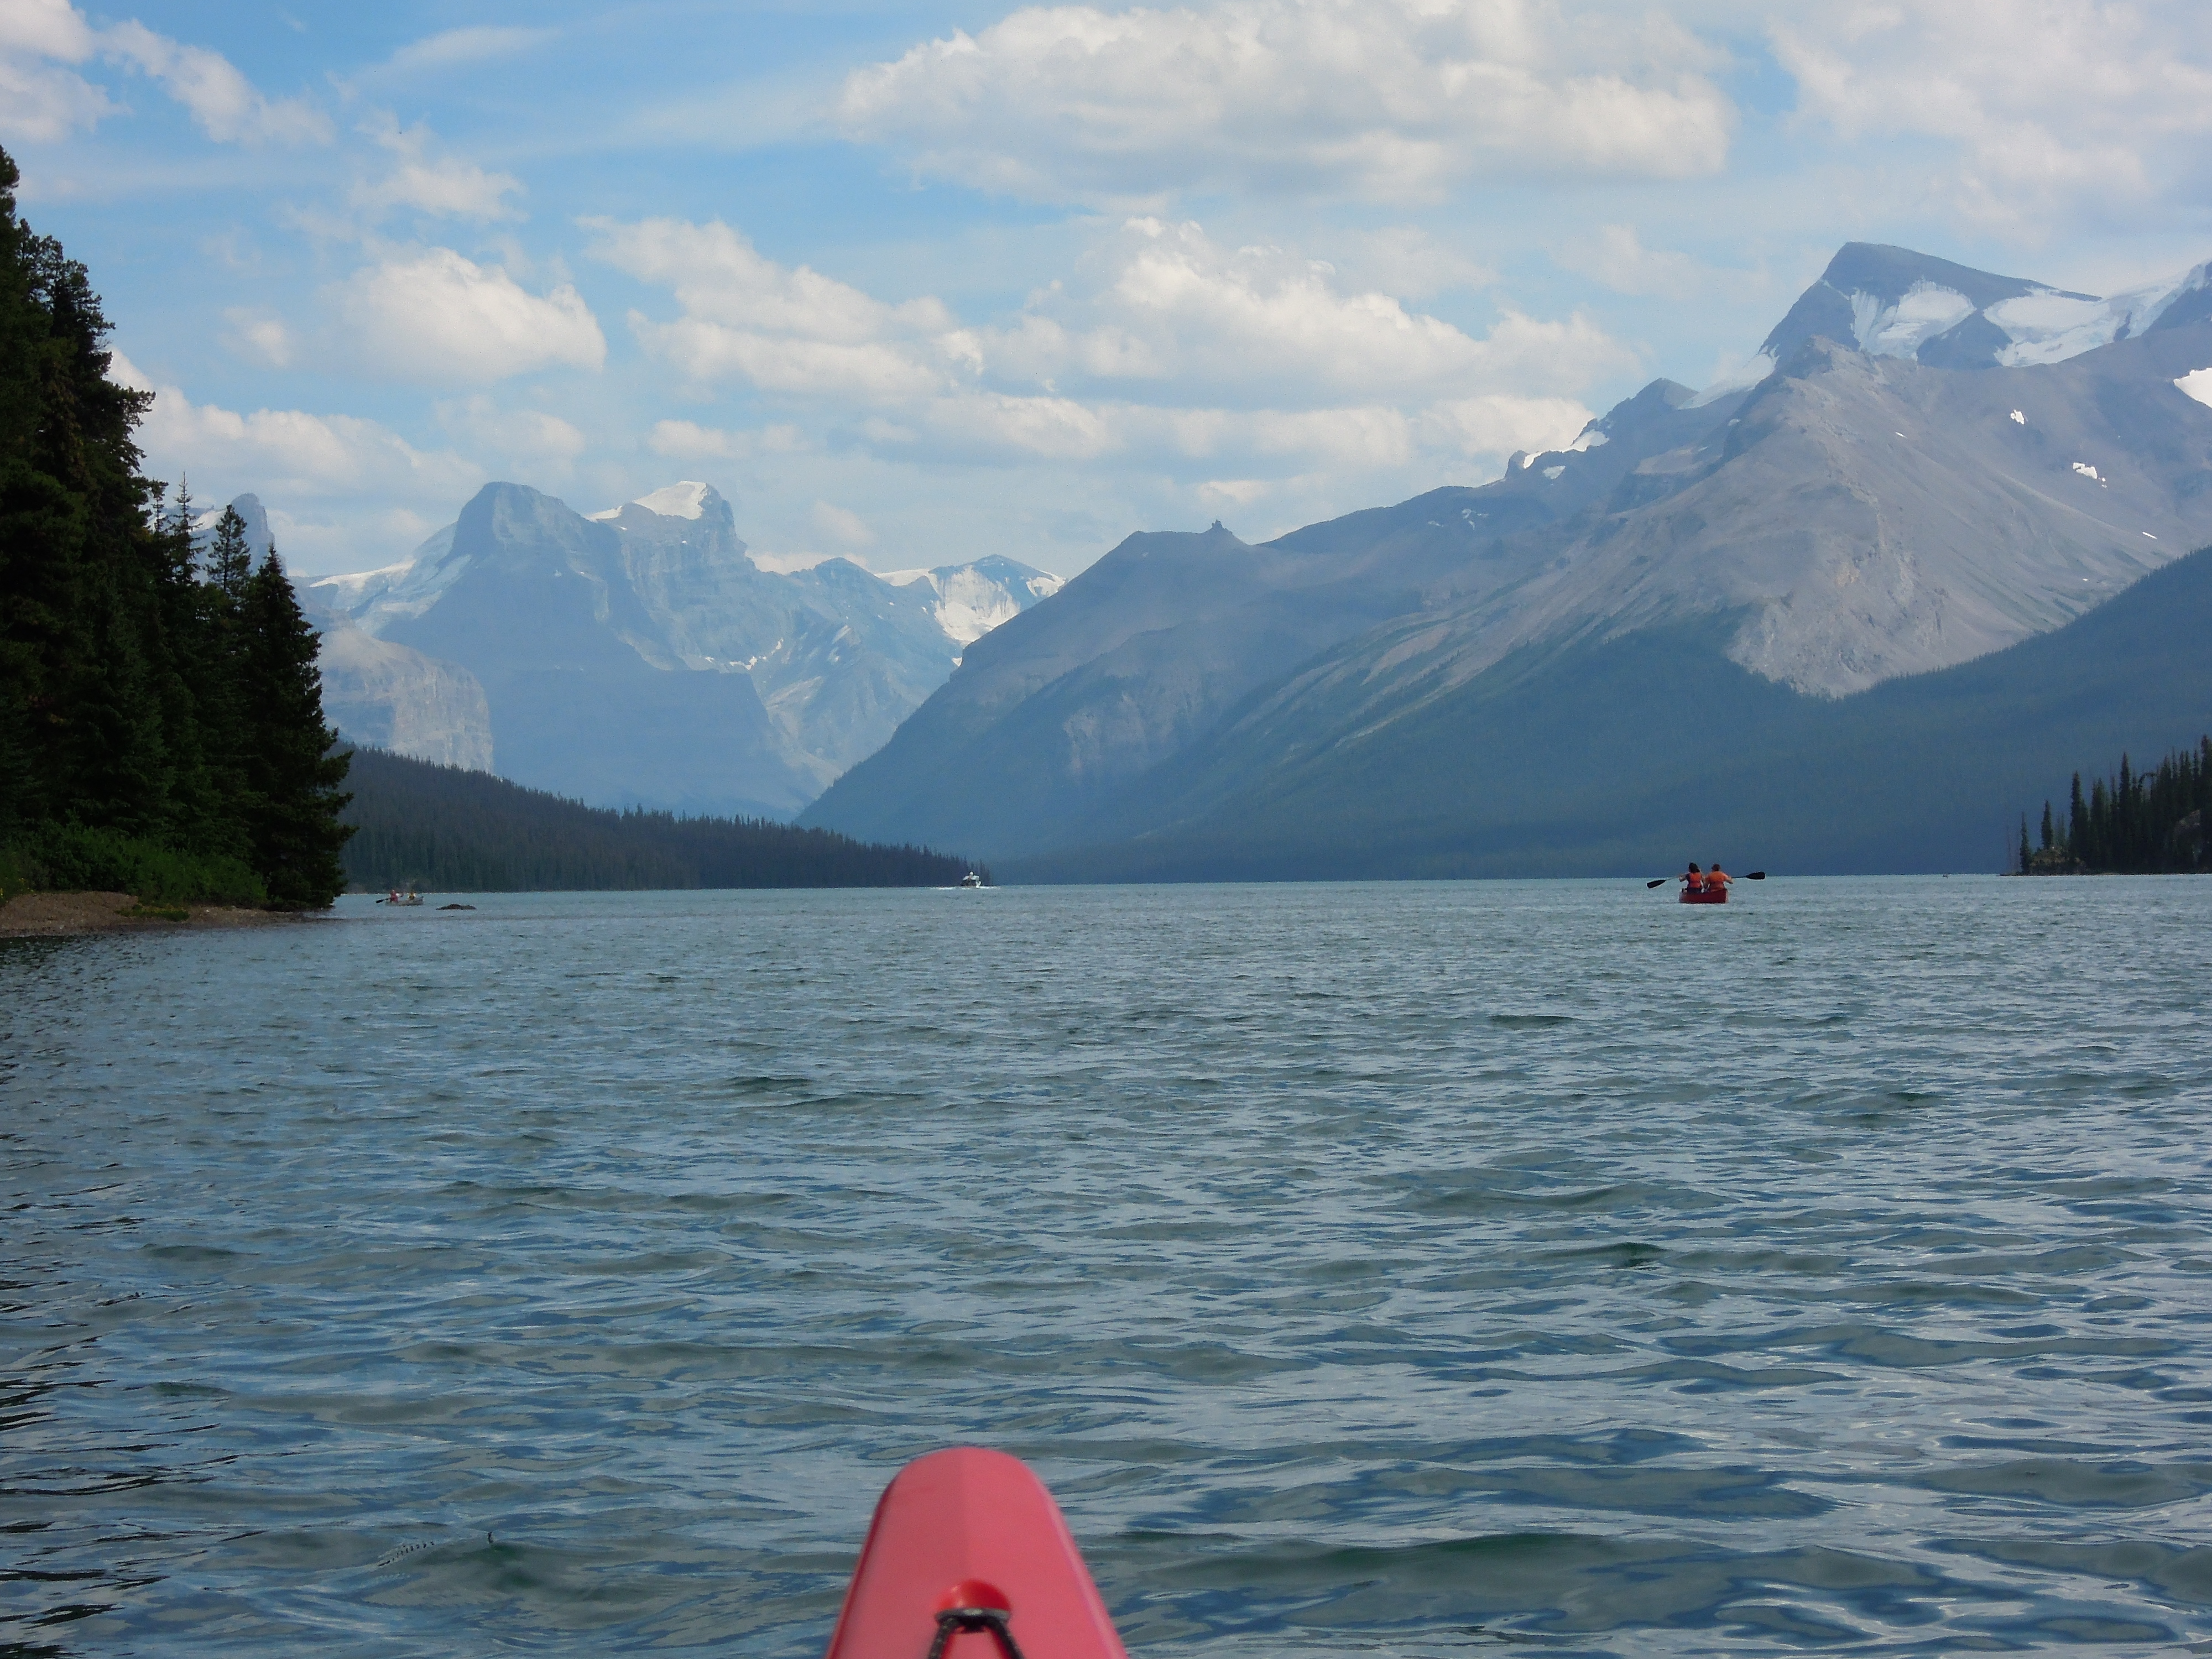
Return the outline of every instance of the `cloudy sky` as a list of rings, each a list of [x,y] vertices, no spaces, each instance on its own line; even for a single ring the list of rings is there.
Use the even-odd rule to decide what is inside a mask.
[[[1225,0],[1136,8],[870,0],[705,4],[702,0],[143,3],[112,11],[55,0],[0,0],[0,139],[23,169],[23,214],[91,266],[127,370],[159,393],[143,435],[151,466],[208,501],[258,492],[295,567],[313,574],[393,562],[491,478],[528,482],[590,512],[682,477],[715,483],[757,550],[848,555],[883,570],[997,552],[1071,574],[1133,530],[1226,524],[1250,539],[1436,486],[1494,478],[1510,450],[1551,446],[1656,374],[1703,386],[1739,363],[1844,240],[1884,240],[2091,293],[2110,293],[2212,258],[2212,11],[2200,0]]]

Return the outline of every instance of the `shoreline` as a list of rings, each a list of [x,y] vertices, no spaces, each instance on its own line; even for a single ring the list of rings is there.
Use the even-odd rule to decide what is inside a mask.
[[[139,902],[129,893],[94,892],[26,892],[0,903],[0,939],[57,938],[118,933],[163,933],[284,924],[301,920],[301,914],[198,902],[155,906],[156,910],[185,912],[181,920],[173,915],[130,915]]]

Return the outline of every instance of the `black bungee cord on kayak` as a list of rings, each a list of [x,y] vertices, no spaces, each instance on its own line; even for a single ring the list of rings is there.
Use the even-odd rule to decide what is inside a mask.
[[[957,1632],[988,1631],[994,1636],[1005,1659],[1024,1659],[1007,1626],[1010,1609],[979,1606],[948,1608],[937,1613],[937,1632],[926,1659],[943,1659],[951,1637]]]

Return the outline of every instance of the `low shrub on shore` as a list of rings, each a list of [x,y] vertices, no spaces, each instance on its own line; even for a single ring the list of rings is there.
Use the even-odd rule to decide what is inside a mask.
[[[247,906],[264,905],[270,901],[266,887],[252,870],[236,858],[186,854],[112,830],[52,823],[41,825],[0,848],[0,899],[27,890],[127,892],[148,906],[198,902]]]

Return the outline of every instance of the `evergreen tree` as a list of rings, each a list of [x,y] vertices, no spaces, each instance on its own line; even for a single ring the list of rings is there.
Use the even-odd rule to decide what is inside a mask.
[[[2063,847],[2063,857],[2044,862],[2044,867],[2120,873],[2182,873],[2212,870],[2212,736],[2206,736],[2196,748],[2167,755],[2153,772],[2138,772],[2124,753],[2116,778],[2093,781],[2085,801],[2077,773],[2071,789],[2071,824]]]
[[[314,662],[316,643],[280,570],[256,572],[243,521],[234,510],[222,514],[205,573],[196,554],[188,493],[165,505],[163,487],[144,477],[134,431],[152,399],[109,379],[108,325],[84,267],[16,217],[16,166],[0,152],[0,844],[12,870],[53,864],[90,879],[84,848],[130,844],[100,868],[168,871],[161,882],[231,897],[252,893],[256,878],[287,904],[325,903],[342,886],[336,858],[344,761],[331,759]]]
[[[209,580],[234,606],[242,601],[252,568],[252,553],[247,538],[246,522],[233,507],[226,507],[217,523],[207,558]]]
[[[350,753],[332,753],[337,735],[323,720],[317,635],[306,621],[274,547],[246,581],[240,608],[242,654],[240,688],[246,715],[245,775],[250,793],[246,805],[253,866],[268,884],[272,902],[298,908],[326,906],[346,885],[338,853],[352,830],[337,816],[352,797],[339,789],[349,768]]]
[[[2054,824],[2051,803],[2046,799],[2043,806],[2039,838],[2040,842],[2039,850],[2046,854],[2051,853],[2054,847]]]

